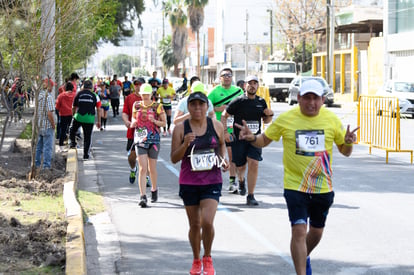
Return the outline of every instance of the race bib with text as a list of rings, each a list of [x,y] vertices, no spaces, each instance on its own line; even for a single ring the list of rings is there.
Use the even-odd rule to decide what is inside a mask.
[[[325,151],[325,137],[324,130],[297,130],[295,134],[296,134],[296,154],[300,155],[309,156],[315,156],[315,153]]]

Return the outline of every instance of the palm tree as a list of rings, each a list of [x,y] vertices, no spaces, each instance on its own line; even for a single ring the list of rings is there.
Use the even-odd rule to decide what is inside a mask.
[[[185,7],[185,3],[184,0],[170,0],[165,3],[165,16],[169,16],[169,20],[172,30],[172,45],[174,56],[178,62],[178,63],[185,60],[187,48],[187,42],[188,34],[186,26],[187,24],[187,16],[184,11]],[[177,75],[178,77],[178,71],[176,71]]]
[[[192,31],[196,33],[197,47],[197,75],[200,76],[200,50],[199,31],[204,22],[204,8],[207,4],[209,0],[185,0],[186,5],[187,3],[188,9],[188,15],[190,19],[190,24]]]
[[[178,66],[179,62],[175,57],[173,51],[173,49],[171,43],[171,39],[172,41],[171,35],[168,35],[159,42],[158,48],[160,52],[162,62],[164,66],[164,70],[166,71],[170,69],[170,68],[174,66],[174,73],[178,75]]]

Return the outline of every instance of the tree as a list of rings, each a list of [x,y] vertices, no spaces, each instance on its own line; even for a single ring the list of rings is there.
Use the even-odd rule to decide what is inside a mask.
[[[140,64],[139,58],[124,54],[117,54],[119,55],[107,57],[106,59],[102,61],[101,67],[103,68],[103,71],[108,73],[109,74],[116,74],[120,76],[124,76],[132,71],[132,63],[136,64]]]
[[[200,76],[200,50],[199,31],[202,26],[204,22],[204,8],[207,4],[209,0],[185,0],[186,5],[187,3],[188,8],[187,12],[190,20],[190,24],[192,31],[196,33],[197,47],[197,75]]]
[[[185,7],[185,3],[184,0],[170,0],[165,3],[165,16],[169,16],[169,20],[172,30],[172,38],[171,42],[175,59],[179,62],[184,61],[185,57],[186,57],[187,45],[188,32],[186,27],[187,23],[187,16],[184,11]],[[177,69],[176,76],[179,76]]]
[[[170,34],[163,39],[159,42],[159,44],[158,48],[160,52],[162,63],[163,61],[164,70],[167,71],[172,67],[174,67],[174,71],[175,75],[178,75],[178,68],[179,60],[178,62],[174,55],[172,46],[171,41],[172,39]]]
[[[145,9],[144,0],[117,0],[119,4],[115,14],[115,20],[114,22],[117,27],[117,30],[112,38],[109,39],[114,45],[119,46],[119,42],[121,41],[122,37],[130,37],[134,35],[134,28],[133,23],[136,19],[138,22],[137,27],[142,30],[142,24],[140,16]]]
[[[117,6],[118,1],[96,0],[98,1],[81,0],[67,1],[63,0],[37,1],[0,1],[0,79],[5,79],[0,88],[3,92],[5,86],[9,79],[13,79],[18,76],[23,80],[25,88],[31,87],[34,92],[35,104],[35,111],[33,119],[32,142],[32,167],[30,175],[34,176],[34,159],[38,129],[37,124],[38,97],[41,87],[42,78],[46,75],[59,75],[55,72],[41,71],[45,64],[52,58],[59,62],[58,68],[70,72],[93,54],[100,38],[113,36],[116,29],[111,22],[115,22],[111,10]],[[47,35],[42,35],[42,19],[52,16],[53,28],[44,28],[48,31]],[[5,95],[1,91],[2,102],[8,109],[5,121],[7,122],[12,112],[11,104],[7,102]],[[56,6],[56,12],[54,17],[52,11]],[[4,124],[3,135],[7,126]],[[49,5],[40,7],[41,3]],[[56,49],[56,55],[52,54]]]
[[[312,52],[316,47],[316,46],[313,41],[309,41],[311,42],[306,43],[305,52],[305,54],[303,54],[303,45],[301,44],[297,45],[295,49],[293,59],[297,64],[302,63],[302,72],[306,72],[312,69]],[[303,56],[306,56],[305,61],[303,64]]]
[[[276,23],[279,30],[285,37],[288,51],[291,50],[295,51],[296,45],[301,44],[302,48],[302,64],[306,63],[306,42],[313,34],[314,30],[322,28],[326,25],[326,1],[312,0],[297,0],[293,1],[287,0],[277,0],[275,5],[279,8],[275,12]],[[350,0],[338,0],[336,7],[337,8],[347,5]]]

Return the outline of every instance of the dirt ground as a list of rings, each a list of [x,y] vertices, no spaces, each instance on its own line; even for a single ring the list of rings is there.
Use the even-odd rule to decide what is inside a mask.
[[[66,164],[66,156],[56,152],[54,159],[53,168],[48,171],[41,171],[33,181],[26,180],[30,165],[30,141],[18,140],[12,152],[2,152],[0,156],[0,273],[15,274],[24,271],[32,272],[36,270],[33,274],[39,274],[38,267],[54,267],[53,273],[60,272],[64,273],[65,257],[65,249],[64,245],[67,224],[63,213],[49,220],[47,214],[25,210],[19,207],[22,200],[35,200],[41,196],[58,196],[62,194]],[[21,222],[17,216],[21,217],[27,215],[36,222]],[[18,211],[18,214],[13,215],[14,211]]]

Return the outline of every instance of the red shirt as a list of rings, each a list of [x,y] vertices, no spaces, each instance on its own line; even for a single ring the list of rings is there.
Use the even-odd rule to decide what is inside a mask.
[[[58,89],[58,94],[60,94],[64,92],[65,92],[65,84],[61,85]]]
[[[133,109],[133,106],[136,101],[142,101],[142,97],[139,95],[134,94],[136,93],[132,93],[125,98],[125,100],[123,108],[123,113],[127,114],[128,116],[128,120],[131,121]],[[134,128],[128,128],[127,133],[127,138],[129,139],[133,139],[134,137]]]
[[[76,94],[75,92],[63,92],[57,97],[56,104],[55,106],[58,111],[60,116],[72,116],[72,107],[74,99],[74,98]]]

